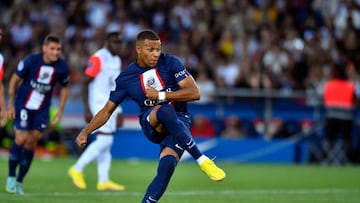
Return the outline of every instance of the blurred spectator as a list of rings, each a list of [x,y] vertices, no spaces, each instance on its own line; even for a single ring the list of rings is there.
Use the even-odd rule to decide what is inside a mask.
[[[225,122],[224,128],[221,133],[221,137],[224,138],[234,139],[239,138],[243,138],[247,137],[247,133],[246,132],[242,127],[240,119],[237,116],[233,115],[235,116],[230,116],[227,118],[226,118],[224,122]]]
[[[314,122],[312,120],[308,119],[303,119],[305,120],[300,121],[301,131],[304,135],[309,135],[311,131],[314,126]]]
[[[196,80],[198,87],[200,91],[200,100],[194,102],[201,104],[205,104],[210,103],[214,101],[214,99],[212,95],[215,93],[216,87],[214,81],[210,78],[209,74],[210,74],[208,71],[203,68],[204,69],[200,69],[197,73]]]
[[[265,72],[268,76],[269,75],[272,81],[272,88],[277,89],[275,88],[280,88],[282,84],[282,80],[285,78],[283,73],[289,72],[290,59],[288,53],[283,50],[280,45],[279,42],[273,42],[271,45],[270,49],[266,51],[262,60],[263,65],[264,63]]]
[[[360,81],[359,74],[356,70],[355,64],[353,62],[349,61],[346,66],[347,76],[349,80],[349,81],[353,83],[355,87],[355,92],[356,98],[360,98]]]
[[[314,62],[310,64],[310,69],[309,76],[305,82],[307,97],[307,104],[312,105],[318,105],[322,104],[323,89],[324,85],[328,79],[329,75],[329,67],[327,66],[321,66],[321,62],[315,61]]]
[[[325,144],[324,142],[325,158],[326,162],[330,164],[345,163],[351,161],[352,157],[352,141],[351,143],[354,116],[355,114],[356,100],[355,85],[348,79],[346,71],[346,64],[342,63],[337,63],[332,68],[332,78],[324,85],[324,105],[326,110],[325,131]],[[343,150],[338,150],[340,144],[342,140]]]
[[[214,126],[209,119],[202,115],[198,114],[194,116],[192,120],[190,131],[193,136],[193,137],[200,138],[211,138],[215,136],[215,128]]]
[[[232,56],[227,57],[225,56],[220,62],[218,66],[216,67],[217,85],[225,87],[234,87],[236,78],[240,76],[238,76],[240,73],[240,68],[238,64],[234,61],[233,60]]]
[[[270,140],[278,138],[284,138],[289,136],[290,134],[288,130],[284,121],[285,120],[283,120],[279,118],[272,118],[267,122],[266,122],[262,119],[258,118],[260,119],[255,119],[254,122],[256,132],[260,135],[266,140]]]

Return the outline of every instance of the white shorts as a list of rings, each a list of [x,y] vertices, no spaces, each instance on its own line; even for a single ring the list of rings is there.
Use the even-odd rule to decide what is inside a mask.
[[[107,122],[101,127],[94,131],[94,132],[113,133],[117,130],[117,125],[116,127],[117,119],[117,115],[120,113],[122,113],[122,110],[120,106],[113,112],[113,113]],[[88,104],[90,105],[90,109],[94,117],[101,109],[105,104],[105,102],[102,102],[98,101]]]

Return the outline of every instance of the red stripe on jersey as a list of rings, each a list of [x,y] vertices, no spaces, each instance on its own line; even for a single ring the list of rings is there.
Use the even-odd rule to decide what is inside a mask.
[[[85,70],[85,74],[91,77],[96,77],[99,72],[100,72],[101,68],[101,61],[100,57],[99,57],[95,55],[94,55],[89,58],[87,66]]]
[[[140,74],[140,80],[141,86],[145,95],[146,95],[146,88],[144,84],[145,84],[144,81],[144,79],[143,74]]]
[[[4,68],[3,63],[0,68],[0,81],[2,81],[3,76],[4,72]]]
[[[165,84],[162,79],[159,73],[158,74],[158,69],[159,68],[155,67],[155,71],[158,79],[159,79],[160,82],[162,87],[165,88]]]

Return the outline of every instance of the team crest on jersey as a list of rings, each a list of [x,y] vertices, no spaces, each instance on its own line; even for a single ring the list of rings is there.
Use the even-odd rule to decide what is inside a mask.
[[[52,77],[52,76],[54,73],[55,72],[53,67],[52,66],[48,66],[44,65],[42,67],[41,65],[38,75],[37,82],[44,84],[50,84]]]
[[[154,88],[159,91],[164,89],[165,87],[165,85],[156,68],[154,69],[152,69],[145,72],[140,75],[142,86],[144,91],[144,93],[147,86],[148,85],[152,86]]]
[[[49,74],[48,73],[44,73],[41,77],[40,75],[41,79],[40,77],[41,80],[46,80],[49,76]]]
[[[152,77],[150,77],[149,79],[148,77],[147,84],[152,85],[155,83],[155,79]]]
[[[159,74],[156,68],[147,71],[141,74],[140,77],[142,87],[144,94],[145,94],[147,86],[149,86],[149,85],[159,91],[165,89],[165,84]],[[147,106],[154,106],[159,103],[159,101],[153,100],[148,99],[144,100],[144,104]]]

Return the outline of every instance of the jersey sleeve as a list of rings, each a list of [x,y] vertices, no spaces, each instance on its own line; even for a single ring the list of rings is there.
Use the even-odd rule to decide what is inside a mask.
[[[87,65],[85,69],[85,74],[93,78],[97,76],[96,75],[100,72],[101,68],[101,60],[98,56],[94,55],[90,57],[88,61]]]
[[[113,102],[118,105],[124,100],[127,95],[127,89],[125,86],[126,82],[122,76],[122,74],[120,74],[116,79],[114,85],[111,89],[109,100]]]
[[[64,61],[63,60],[62,67],[63,71],[61,75],[59,77],[59,84],[62,86],[67,86],[69,82],[70,78],[70,73],[68,64]]]
[[[29,70],[31,67],[31,65],[33,58],[32,56],[29,56],[19,62],[17,68],[15,72],[18,76],[22,78],[26,77],[27,73],[28,75]]]
[[[182,61],[177,57],[173,56],[169,56],[168,61],[168,67],[170,67],[170,71],[174,74],[174,77],[177,83],[178,83],[184,79],[190,76],[190,74],[187,70]]]

